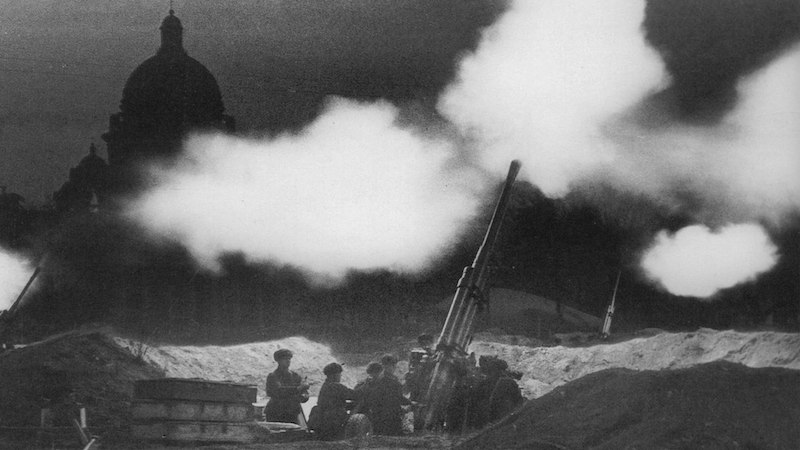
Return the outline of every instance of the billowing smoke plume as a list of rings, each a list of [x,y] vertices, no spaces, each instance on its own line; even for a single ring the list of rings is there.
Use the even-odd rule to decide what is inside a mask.
[[[728,225],[714,232],[703,225],[695,225],[683,228],[673,235],[663,232],[659,233],[652,247],[647,250],[642,259],[642,265],[647,275],[671,293],[682,296],[707,297],[714,295],[719,290],[752,280],[758,275],[769,270],[775,265],[777,258],[777,249],[760,226],[752,224]]]
[[[623,189],[646,194],[658,202],[708,223],[765,219],[777,224],[800,207],[800,88],[796,80],[800,79],[800,51],[795,50],[781,57],[765,69],[740,82],[741,100],[734,110],[717,125],[710,127],[663,120],[656,124],[644,122],[621,124],[617,128],[618,157],[606,172],[616,185]]]
[[[719,173],[725,173],[723,180],[727,185],[732,186],[732,200],[727,206],[741,205],[755,215],[779,221],[788,213],[800,210],[800,82],[800,46],[796,46],[792,51],[779,58],[762,72],[742,82],[743,99],[729,119],[734,128],[738,125],[741,138],[730,150],[730,155],[720,155]]]
[[[659,54],[648,45],[642,28],[646,2],[633,0],[589,0],[537,1],[519,0],[485,33],[476,51],[461,62],[456,79],[439,98],[439,110],[474,147],[479,169],[503,175],[511,159],[523,160],[523,176],[551,196],[560,196],[579,186],[584,193],[601,184],[650,200],[664,211],[714,226],[770,220],[777,223],[800,203],[800,133],[798,116],[798,51],[790,54],[740,83],[740,103],[722,120],[707,123],[683,122],[669,96],[670,77]],[[475,211],[477,187],[486,184],[453,170],[463,171],[452,158],[457,153],[452,140],[424,138],[413,129],[397,127],[397,109],[386,104],[360,104],[338,101],[300,135],[258,140],[216,137],[193,138],[180,168],[162,173],[161,186],[138,202],[135,214],[159,232],[183,241],[199,259],[212,266],[220,253],[242,251],[250,258],[298,265],[319,273],[341,275],[345,270],[387,267],[408,271],[423,265],[458,234],[459,226]],[[595,202],[610,201],[595,195]]]
[[[619,0],[599,2],[588,0],[550,1],[526,1],[516,1],[502,19],[488,30],[476,52],[462,62],[457,81],[440,100],[440,110],[465,132],[474,136],[484,150],[481,155],[485,164],[501,174],[510,159],[522,159],[528,179],[549,195],[564,195],[574,181],[616,157],[613,144],[604,134],[604,124],[611,118],[625,111],[665,81],[666,74],[658,54],[646,45],[641,30],[645,5],[644,1]]]
[[[19,295],[32,274],[34,269],[27,259],[19,255],[12,253],[0,248],[0,310],[5,310],[11,307],[13,303]]]
[[[644,1],[598,2],[575,0],[571,1],[518,1],[486,35],[476,53],[463,60],[458,79],[441,99],[440,110],[466,133],[473,134],[483,148],[483,161],[500,173],[511,158],[523,159],[529,179],[549,195],[561,195],[577,183],[610,182],[623,191],[644,194],[674,211],[687,212],[709,221],[746,220],[764,217],[774,219],[800,206],[800,112],[796,107],[800,102],[800,51],[791,52],[740,84],[742,101],[722,123],[707,126],[687,124],[674,119],[670,105],[651,95],[664,88],[669,79],[659,55],[647,45],[643,33]],[[686,204],[687,195],[701,207]]]
[[[215,268],[217,259],[223,252],[242,252],[249,260],[294,265],[317,274],[339,277],[349,269],[387,268],[399,271],[419,271],[449,243],[478,206],[477,173],[468,174],[452,159],[453,151],[449,142],[427,139],[411,130],[396,126],[397,109],[387,103],[362,104],[339,99],[330,104],[328,110],[299,135],[286,135],[270,139],[248,139],[220,136],[199,136],[190,140],[176,168],[160,172],[159,187],[141,198],[132,208],[132,214],[161,235],[179,239],[205,266]]]
[[[644,176],[619,178],[627,181],[648,180],[639,184],[639,190],[681,209],[706,223],[717,224],[727,221],[744,221],[764,219],[779,225],[800,208],[800,86],[796,83],[800,76],[800,51],[795,50],[778,59],[763,71],[743,81],[740,85],[742,100],[717,128],[707,128],[671,125],[650,134],[647,141],[657,152],[658,157],[647,156],[629,147],[629,155],[638,155],[635,172]],[[710,296],[717,290],[750,280],[773,267],[776,263],[775,248],[760,228],[743,226],[736,235],[731,228],[721,235],[701,235],[698,228],[686,229],[669,243],[662,233],[658,240],[662,249],[651,251],[642,261],[642,267],[672,293],[702,297]],[[691,209],[681,204],[679,196],[688,192],[695,202]]]
[[[734,222],[750,222],[764,219],[778,224],[800,207],[800,84],[800,52],[791,52],[740,83],[740,102],[723,120],[698,124],[682,121],[668,86],[670,79],[658,54],[647,45],[642,28],[646,3],[634,1],[595,2],[588,0],[558,1],[518,1],[486,34],[476,52],[463,60],[458,79],[440,100],[440,111],[483,147],[482,162],[499,173],[509,158],[523,159],[528,177],[548,195],[562,195],[576,187],[587,193],[600,183],[635,196],[648,198],[668,214],[679,214],[713,226]],[[676,257],[694,258],[692,253],[678,252],[669,261],[679,267],[689,266]],[[746,265],[737,279],[731,278],[729,286],[756,273]],[[708,293],[721,286],[710,273],[696,272],[710,276]],[[602,202],[615,200],[589,195],[590,200]],[[698,240],[695,246],[714,241]],[[733,80],[741,74],[731,73]]]

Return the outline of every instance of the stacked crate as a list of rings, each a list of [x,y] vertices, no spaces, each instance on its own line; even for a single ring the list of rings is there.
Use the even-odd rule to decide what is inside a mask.
[[[217,382],[195,379],[166,378],[162,379],[143,380],[136,382],[132,407],[132,436],[139,439],[172,442],[245,443],[269,440],[269,430],[257,424],[253,416],[253,404],[256,400],[257,388],[253,386],[224,382]]]

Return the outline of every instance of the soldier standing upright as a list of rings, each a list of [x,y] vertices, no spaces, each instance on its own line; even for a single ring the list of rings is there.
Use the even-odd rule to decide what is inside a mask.
[[[280,349],[273,353],[274,360],[278,363],[278,368],[267,376],[266,387],[266,394],[271,398],[264,409],[265,420],[269,422],[279,422],[300,423],[299,416],[302,412],[301,403],[305,403],[309,399],[308,386],[296,372],[289,370],[293,353],[287,349]]]

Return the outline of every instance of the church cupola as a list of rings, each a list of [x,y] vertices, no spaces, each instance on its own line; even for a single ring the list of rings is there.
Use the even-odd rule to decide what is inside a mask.
[[[170,9],[169,11],[169,15],[164,19],[160,28],[161,32],[161,47],[159,52],[183,52],[182,35],[183,28],[181,22],[174,14],[174,10]]]
[[[102,135],[107,144],[108,164],[113,175],[115,193],[130,193],[144,185],[139,170],[143,163],[156,159],[163,160],[177,155],[182,148],[183,139],[188,133],[198,131],[215,131],[234,132],[234,122],[231,116],[225,115],[220,88],[215,78],[205,66],[187,54],[182,41],[183,25],[171,9],[160,25],[161,46],[155,54],[141,63],[129,76],[123,89],[119,112],[110,116],[108,131]]]

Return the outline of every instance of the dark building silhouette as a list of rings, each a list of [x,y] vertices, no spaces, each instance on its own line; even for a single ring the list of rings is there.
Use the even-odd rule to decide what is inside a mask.
[[[0,246],[16,246],[25,226],[26,212],[23,205],[25,201],[23,197],[18,194],[11,192],[7,192],[7,186],[0,186]]]
[[[109,168],[105,160],[98,156],[96,146],[91,143],[88,155],[84,157],[76,167],[70,169],[69,178],[54,195],[55,208],[60,213],[88,212],[94,210],[102,203],[106,201],[111,184]]]
[[[128,79],[124,88],[119,112],[110,116],[108,131],[102,137],[106,142],[115,193],[122,194],[137,190],[142,184],[142,177],[136,172],[141,163],[157,159],[171,158],[179,152],[182,140],[188,131],[217,130],[233,133],[235,127],[233,117],[224,114],[224,108],[219,87],[214,77],[201,63],[187,55],[183,45],[183,26],[172,9],[161,25],[161,46],[155,55],[145,61],[134,70]]]
[[[0,186],[0,210],[5,211],[21,211],[23,208],[24,198],[18,194],[10,192],[7,192],[7,186]]]
[[[161,24],[161,45],[156,54],[139,65],[129,77],[124,87],[119,112],[110,115],[109,130],[101,136],[107,145],[108,163],[97,154],[97,148],[92,143],[88,155],[75,167],[70,169],[69,178],[53,196],[56,211],[61,215],[94,211],[99,207],[109,205],[109,201],[135,193],[145,186],[144,177],[140,170],[143,164],[156,160],[167,160],[179,153],[184,136],[191,131],[216,131],[233,132],[235,128],[233,117],[225,115],[220,90],[214,76],[200,63],[188,55],[183,47],[183,26],[171,9]]]

